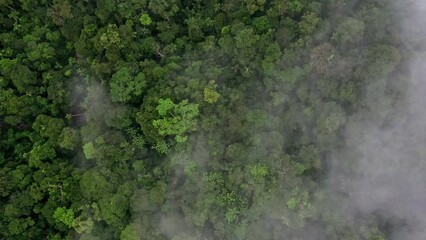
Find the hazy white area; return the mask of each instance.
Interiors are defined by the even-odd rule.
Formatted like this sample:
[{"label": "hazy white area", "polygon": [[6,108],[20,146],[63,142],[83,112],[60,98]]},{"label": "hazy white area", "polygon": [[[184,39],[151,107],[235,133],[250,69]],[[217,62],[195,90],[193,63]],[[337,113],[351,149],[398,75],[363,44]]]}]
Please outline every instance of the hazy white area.
[{"label": "hazy white area", "polygon": [[[408,53],[403,53],[403,61],[408,62],[409,76],[399,78],[397,83],[404,96],[389,104],[382,104],[386,99],[368,103],[368,108],[374,110],[357,112],[348,123],[346,129],[346,149],[332,154],[332,161],[341,167],[330,170],[328,185],[335,192],[341,191],[347,193],[349,202],[345,210],[349,222],[373,214],[390,223],[390,233],[391,239],[415,240],[426,239],[426,54],[422,53],[426,48],[426,1],[421,0],[413,1],[394,1],[394,7],[409,8],[409,13],[401,23],[402,32],[399,37]],[[386,117],[381,116],[374,108],[387,113]],[[393,77],[399,74],[397,69]],[[346,167],[349,171],[341,172]]]}]

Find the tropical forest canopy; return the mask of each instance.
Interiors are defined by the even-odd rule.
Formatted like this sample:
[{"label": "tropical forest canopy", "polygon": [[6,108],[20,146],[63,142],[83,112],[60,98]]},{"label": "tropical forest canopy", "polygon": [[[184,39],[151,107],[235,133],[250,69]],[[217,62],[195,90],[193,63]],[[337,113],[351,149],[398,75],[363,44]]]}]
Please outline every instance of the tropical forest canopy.
[{"label": "tropical forest canopy", "polygon": [[400,20],[410,13],[403,7],[384,0],[74,0],[0,0],[0,239],[94,239],[105,240],[170,239],[174,240],[209,239],[352,239],[387,240],[399,222],[374,213],[347,214],[351,196],[343,184],[329,179],[330,171],[358,174],[353,163],[358,154],[347,154],[346,137],[348,131],[356,132],[360,121],[371,121],[379,125],[388,123],[394,107],[403,98],[408,76],[407,63],[409,52],[421,47],[418,41],[408,42],[402,37]]}]

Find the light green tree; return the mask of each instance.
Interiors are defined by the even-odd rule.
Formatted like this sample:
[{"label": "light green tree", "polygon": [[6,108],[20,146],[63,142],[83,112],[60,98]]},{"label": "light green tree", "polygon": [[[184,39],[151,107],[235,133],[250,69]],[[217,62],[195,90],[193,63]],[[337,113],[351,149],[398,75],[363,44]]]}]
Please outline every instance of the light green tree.
[{"label": "light green tree", "polygon": [[73,209],[67,209],[63,207],[58,207],[55,211],[53,215],[56,221],[61,222],[67,226],[69,227],[73,227],[74,225],[74,213]]},{"label": "light green tree", "polygon": [[220,95],[216,90],[215,88],[209,87],[205,87],[204,90],[204,101],[211,104],[217,102],[220,96]]},{"label": "light green tree", "polygon": [[148,16],[150,15],[145,13],[143,14],[139,17],[139,19],[140,23],[145,26],[150,25],[152,22],[152,20],[150,16]]},{"label": "light green tree", "polygon": [[90,142],[83,145],[83,152],[86,158],[88,159],[92,159],[96,157],[96,150],[93,143],[94,142]]},{"label": "light green tree", "polygon": [[269,168],[266,166],[261,164],[257,164],[255,165],[249,166],[249,172],[251,177],[255,182],[260,183],[264,183],[266,179],[266,178],[269,174]]},{"label": "light green tree", "polygon": [[122,41],[122,39],[118,30],[118,27],[114,24],[109,24],[103,31],[99,38],[99,42],[103,48],[111,50],[114,49],[120,49],[124,47],[124,45]]},{"label": "light green tree", "polygon": [[184,134],[189,131],[195,131],[197,123],[197,117],[199,113],[198,104],[192,104],[188,103],[188,100],[184,100],[177,104],[173,103],[172,99],[166,98],[168,99],[160,99],[158,102],[157,111],[161,118],[157,119],[152,122],[153,126],[157,129],[160,135],[167,136],[175,136],[176,142],[186,142],[188,137]]}]

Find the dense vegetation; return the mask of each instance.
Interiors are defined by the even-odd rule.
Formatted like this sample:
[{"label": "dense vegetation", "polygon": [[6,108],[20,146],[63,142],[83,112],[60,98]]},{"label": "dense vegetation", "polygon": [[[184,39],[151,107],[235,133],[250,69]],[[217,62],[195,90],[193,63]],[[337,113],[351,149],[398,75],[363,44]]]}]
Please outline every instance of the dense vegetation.
[{"label": "dense vegetation", "polygon": [[406,56],[416,43],[408,43],[398,35],[401,30],[398,21],[405,13],[387,1],[377,0],[207,0],[53,0],[0,0],[0,239],[7,239],[186,239],[356,239],[377,240],[386,239],[393,224],[374,214],[363,214],[355,219],[344,217],[349,194],[344,187],[327,187],[328,172],[332,169],[347,172],[356,171],[351,164],[351,156],[329,158],[332,153],[345,152],[345,132],[354,131],[360,118],[367,117],[380,124],[389,121],[393,105],[402,98]]}]

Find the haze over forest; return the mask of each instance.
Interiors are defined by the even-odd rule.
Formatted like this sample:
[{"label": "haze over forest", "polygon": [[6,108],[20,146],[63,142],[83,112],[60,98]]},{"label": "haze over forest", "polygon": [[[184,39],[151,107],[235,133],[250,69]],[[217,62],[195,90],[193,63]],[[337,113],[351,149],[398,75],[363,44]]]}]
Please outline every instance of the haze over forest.
[{"label": "haze over forest", "polygon": [[426,10],[426,2],[418,0],[215,0],[0,0],[0,239],[165,240],[426,240]]}]

